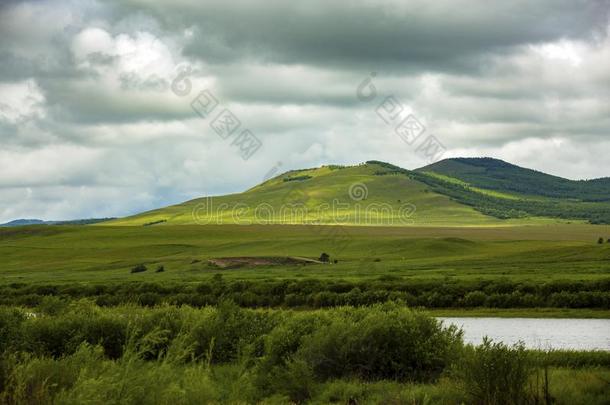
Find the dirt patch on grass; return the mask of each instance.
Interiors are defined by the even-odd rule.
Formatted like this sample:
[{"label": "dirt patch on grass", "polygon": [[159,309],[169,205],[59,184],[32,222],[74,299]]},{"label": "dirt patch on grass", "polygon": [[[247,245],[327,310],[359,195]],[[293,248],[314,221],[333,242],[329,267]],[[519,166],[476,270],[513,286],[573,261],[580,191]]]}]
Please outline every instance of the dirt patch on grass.
[{"label": "dirt patch on grass", "polygon": [[294,266],[298,265],[321,264],[323,263],[314,259],[299,257],[225,257],[221,258],[208,259],[208,263],[216,267],[224,269],[247,267],[273,266],[280,265]]}]

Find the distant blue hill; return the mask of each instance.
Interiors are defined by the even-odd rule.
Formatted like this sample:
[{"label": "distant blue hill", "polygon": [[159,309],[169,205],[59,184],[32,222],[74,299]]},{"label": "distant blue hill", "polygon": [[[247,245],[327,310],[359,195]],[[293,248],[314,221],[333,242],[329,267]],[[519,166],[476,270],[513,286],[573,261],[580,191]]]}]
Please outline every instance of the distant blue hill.
[{"label": "distant blue hill", "polygon": [[38,219],[19,219],[8,222],[0,225],[0,227],[11,227],[33,225],[85,225],[103,222],[111,220],[116,218],[92,218],[90,219],[82,219],[63,221],[46,221]]}]

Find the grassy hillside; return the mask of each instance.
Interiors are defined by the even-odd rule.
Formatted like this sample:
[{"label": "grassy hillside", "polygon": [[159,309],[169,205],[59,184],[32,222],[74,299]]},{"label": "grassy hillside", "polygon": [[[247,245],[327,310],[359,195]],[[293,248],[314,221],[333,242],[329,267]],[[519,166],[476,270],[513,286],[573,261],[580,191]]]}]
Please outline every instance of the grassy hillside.
[{"label": "grassy hillside", "polygon": [[446,196],[431,191],[427,185],[401,175],[375,176],[383,168],[375,163],[349,167],[325,166],[321,168],[288,172],[242,193],[224,196],[198,199],[119,220],[107,222],[103,225],[134,225],[207,224],[211,223],[220,224],[234,223],[241,224],[301,224],[308,223],[319,224],[388,225],[459,225],[500,224],[497,219],[481,214],[474,209],[455,202]]},{"label": "grassy hillside", "polygon": [[332,166],[288,172],[239,194],[197,199],[180,204],[105,223],[102,225],[122,225],[151,226],[183,224],[328,224],[402,226],[409,225],[432,226],[513,225],[527,223],[556,222],[553,220],[530,216],[510,221],[505,221],[476,209],[436,190],[434,184],[428,184],[415,177],[416,173],[404,170],[396,171],[381,162],[370,162],[361,165],[348,167]]}]

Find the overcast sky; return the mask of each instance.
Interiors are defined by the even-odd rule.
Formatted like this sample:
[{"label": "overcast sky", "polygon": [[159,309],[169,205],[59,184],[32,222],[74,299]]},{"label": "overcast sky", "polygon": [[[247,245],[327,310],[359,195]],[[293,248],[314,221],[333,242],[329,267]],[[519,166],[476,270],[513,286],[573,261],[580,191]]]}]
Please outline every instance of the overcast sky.
[{"label": "overcast sky", "polygon": [[[353,164],[376,158],[410,169],[426,165],[429,158],[417,146],[431,134],[447,149],[445,156],[490,156],[572,179],[610,177],[610,0],[445,1],[363,0],[338,1],[152,0],[49,0],[23,2],[0,0],[0,222],[18,218],[69,219],[90,217],[121,216],[198,197],[242,191],[262,181],[269,174],[332,163]],[[412,114],[426,129],[411,145],[395,133],[396,122],[386,123],[377,113],[378,106],[391,95],[400,103],[403,115]],[[226,108],[242,123],[233,135],[215,133],[209,123]],[[205,118],[195,113],[190,103],[205,89],[220,103]],[[243,157],[244,139],[252,140],[251,133],[263,144],[247,161]]]}]

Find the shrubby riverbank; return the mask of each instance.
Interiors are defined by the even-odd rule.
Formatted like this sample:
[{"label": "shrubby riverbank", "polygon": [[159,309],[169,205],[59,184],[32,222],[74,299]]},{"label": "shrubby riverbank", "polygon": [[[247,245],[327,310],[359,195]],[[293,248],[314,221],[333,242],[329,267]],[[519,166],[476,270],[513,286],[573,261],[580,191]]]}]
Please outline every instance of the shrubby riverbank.
[{"label": "shrubby riverbank", "polygon": [[153,306],[161,304],[197,306],[215,305],[224,300],[231,300],[241,307],[252,308],[264,308],[273,307],[311,309],[341,306],[365,306],[392,301],[401,301],[410,307],[474,309],[536,309],[540,308],[602,310],[610,310],[610,279],[586,281],[554,281],[545,283],[501,280],[440,282],[436,280],[405,280],[389,275],[366,281],[328,280],[312,278],[303,280],[227,280],[219,272],[206,281],[197,283],[155,282],[41,284],[12,283],[0,287],[0,305],[38,306],[49,297],[71,300],[81,298],[93,298],[99,306],[114,306],[126,304]]},{"label": "shrubby riverbank", "polygon": [[539,403],[600,404],[607,398],[610,357],[608,352],[534,352],[489,342],[479,347],[464,345],[460,331],[453,327],[442,327],[440,322],[424,313],[391,303],[358,308],[350,307],[302,311],[241,308],[231,302],[223,301],[218,306],[198,308],[163,305],[152,308],[130,305],[102,308],[87,300],[64,301],[54,300],[34,308],[0,307],[0,403],[61,404],[90,402],[147,404],[152,403],[192,404],[209,403],[443,403],[520,404]]}]

